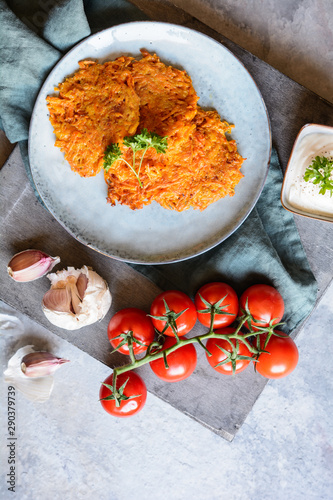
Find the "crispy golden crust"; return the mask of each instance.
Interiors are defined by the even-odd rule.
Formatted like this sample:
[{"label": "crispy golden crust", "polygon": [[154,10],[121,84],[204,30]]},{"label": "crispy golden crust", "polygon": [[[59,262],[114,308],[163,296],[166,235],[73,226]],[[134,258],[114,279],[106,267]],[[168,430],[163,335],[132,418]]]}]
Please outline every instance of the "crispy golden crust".
[{"label": "crispy golden crust", "polygon": [[147,51],[142,51],[144,56],[141,60],[132,62],[132,72],[135,90],[140,98],[140,129],[146,128],[150,131],[157,133],[162,136],[169,136],[184,126],[189,121],[193,119],[197,111],[196,107],[198,99],[190,78],[185,71],[181,71],[173,67],[163,64],[156,55],[150,55]]},{"label": "crispy golden crust", "polygon": [[59,147],[65,153],[65,157],[72,169],[84,177],[96,175],[102,168],[105,148],[111,143],[121,141],[124,136],[134,134],[139,124],[139,108],[140,100],[134,89],[132,75],[128,68],[133,58],[122,57],[112,62],[108,62],[102,65],[89,61],[83,61],[79,63],[80,67],[79,71],[58,85],[59,97],[47,96],[47,103],[50,114],[50,120],[53,126],[56,137],[55,145]]}]

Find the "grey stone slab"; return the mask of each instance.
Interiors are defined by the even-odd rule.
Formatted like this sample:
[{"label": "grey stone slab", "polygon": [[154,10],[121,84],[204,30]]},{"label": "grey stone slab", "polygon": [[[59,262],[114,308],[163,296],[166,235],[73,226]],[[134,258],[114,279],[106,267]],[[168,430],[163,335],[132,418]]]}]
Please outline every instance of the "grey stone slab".
[{"label": "grey stone slab", "polygon": [[[124,263],[110,258],[86,247],[74,239],[38,202],[28,181],[18,146],[0,172],[0,210],[3,215],[1,223],[0,274],[0,299],[31,318],[48,330],[56,334],[110,367],[119,366],[128,362],[127,358],[117,353],[110,355],[111,348],[107,336],[107,325],[112,315],[118,310],[125,307],[139,307],[148,312],[152,300],[161,290],[145,277]],[[42,297],[49,288],[49,280],[45,277],[29,283],[17,283],[10,278],[5,270],[12,255],[27,248],[38,248],[53,256],[60,255],[62,265],[54,270],[69,266],[80,267],[84,265],[90,266],[108,281],[113,298],[111,309],[105,318],[100,322],[73,332],[58,328],[48,322],[41,308]],[[267,382],[261,376],[249,370],[234,378],[219,376],[207,363],[204,352],[201,348],[198,352],[198,364],[196,370],[189,379],[173,384],[164,383],[154,375],[149,366],[144,366],[139,370],[143,376],[149,391],[228,440],[232,440]],[[199,335],[207,331],[198,323],[190,334]]]},{"label": "grey stone slab", "polygon": [[[124,363],[120,355],[111,355],[106,333],[108,321],[112,314],[123,307],[134,306],[148,310],[152,299],[160,291],[154,284],[124,263],[110,259],[78,243],[65,230],[38,202],[28,181],[17,147],[0,173],[1,235],[0,261],[2,271],[13,254],[29,247],[37,247],[52,255],[61,255],[63,267],[89,265],[108,281],[114,300],[108,316],[99,323],[75,332],[69,332],[55,327],[47,321],[41,309],[42,296],[49,287],[47,278],[26,284],[15,283],[4,272],[0,273],[0,298],[44,327],[111,367]],[[232,440],[267,382],[249,369],[235,378],[221,378],[206,364],[203,351],[198,351],[198,366],[194,374],[187,380],[174,384],[164,384],[154,377],[148,365],[141,369],[149,390],[181,411],[228,440]],[[224,44],[242,61],[254,78],[265,100],[272,125],[273,142],[278,152],[283,169],[285,168],[293,143],[300,128],[309,122],[333,125],[333,106],[209,28],[184,13],[175,10],[165,1],[158,12],[151,12],[152,19],[178,23],[203,32]],[[320,298],[332,279],[333,271],[332,247],[333,237],[333,224],[295,217],[309,261],[318,282]],[[203,332],[198,325],[193,332],[193,336]]]}]

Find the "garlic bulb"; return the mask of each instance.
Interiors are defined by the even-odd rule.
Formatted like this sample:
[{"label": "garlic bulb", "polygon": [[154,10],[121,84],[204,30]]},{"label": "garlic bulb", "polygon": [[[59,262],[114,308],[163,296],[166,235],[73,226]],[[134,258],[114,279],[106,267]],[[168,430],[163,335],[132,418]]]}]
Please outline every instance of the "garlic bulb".
[{"label": "garlic bulb", "polygon": [[41,251],[33,249],[28,249],[14,255],[8,264],[7,269],[8,273],[15,281],[22,282],[26,282],[35,280],[43,276],[53,268],[57,264],[61,261],[59,257],[52,257]]},{"label": "garlic bulb", "polygon": [[49,321],[56,326],[69,330],[74,330],[94,323],[99,320],[103,319],[111,305],[112,298],[107,283],[95,272],[87,266],[83,266],[82,269],[76,269],[72,267],[47,275],[51,282],[51,289],[44,295],[42,306],[44,312]]},{"label": "garlic bulb", "polygon": [[[32,401],[44,402],[50,398],[54,383],[52,373],[67,360],[55,362],[55,359],[59,360],[63,358],[57,358],[49,353],[35,351],[31,344],[19,349],[10,359],[7,368],[4,373],[5,381],[13,385],[18,390],[23,393],[26,398]],[[29,365],[30,377],[22,369],[22,363],[24,359],[26,363],[25,366]],[[35,368],[35,375],[31,376],[33,364]],[[36,376],[36,370],[40,372]],[[37,358],[40,360],[37,364]],[[36,367],[39,364],[39,368]]]}]

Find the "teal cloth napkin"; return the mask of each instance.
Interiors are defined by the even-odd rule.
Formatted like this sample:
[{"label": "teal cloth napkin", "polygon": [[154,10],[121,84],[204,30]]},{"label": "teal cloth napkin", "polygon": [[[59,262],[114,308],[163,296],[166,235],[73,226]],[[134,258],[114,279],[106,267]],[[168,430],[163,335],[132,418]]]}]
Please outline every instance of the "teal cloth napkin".
[{"label": "teal cloth napkin", "polygon": [[[292,215],[281,207],[280,196],[282,177],[277,152],[273,149],[268,176],[264,188],[256,206],[241,227],[225,241],[213,249],[197,257],[177,263],[162,265],[132,265],[163,289],[177,288],[193,295],[200,286],[209,281],[226,281],[240,293],[248,286],[257,283],[266,283],[275,286],[283,296],[286,308],[284,319],[286,323],[284,330],[290,332],[300,324],[311,311],[315,303],[317,292],[317,285],[309,265]],[[145,15],[125,0],[29,0],[13,0],[6,2],[0,0],[0,125],[10,141],[19,143],[28,174],[32,182],[27,151],[29,122],[37,94],[49,71],[68,49],[90,34],[113,25],[136,20],[145,20]]]}]

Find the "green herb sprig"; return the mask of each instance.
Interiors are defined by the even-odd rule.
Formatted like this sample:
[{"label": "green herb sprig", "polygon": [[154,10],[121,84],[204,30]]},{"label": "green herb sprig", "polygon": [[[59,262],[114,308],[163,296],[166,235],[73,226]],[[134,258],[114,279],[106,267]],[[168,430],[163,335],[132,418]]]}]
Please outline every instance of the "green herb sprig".
[{"label": "green herb sprig", "polygon": [[[130,147],[133,152],[133,158],[132,165],[123,158],[122,157],[122,152],[118,143],[109,145],[106,149],[104,156],[104,170],[107,172],[115,161],[120,160],[124,161],[133,172],[135,175],[141,187],[143,187],[140,178],[140,172],[143,160],[147,150],[151,147],[155,149],[157,153],[165,153],[168,146],[167,141],[167,137],[163,137],[153,132],[148,132],[148,130],[144,128],[140,134],[136,134],[133,136],[128,136],[124,138],[123,143],[126,147]],[[136,153],[139,151],[143,151],[138,168],[136,170]]]},{"label": "green herb sprig", "polygon": [[329,190],[331,197],[333,193],[333,180],[331,176],[333,169],[333,162],[326,157],[322,156],[316,156],[309,167],[305,170],[304,179],[307,182],[311,180],[314,184],[319,184],[320,189],[319,193],[323,195]]}]

